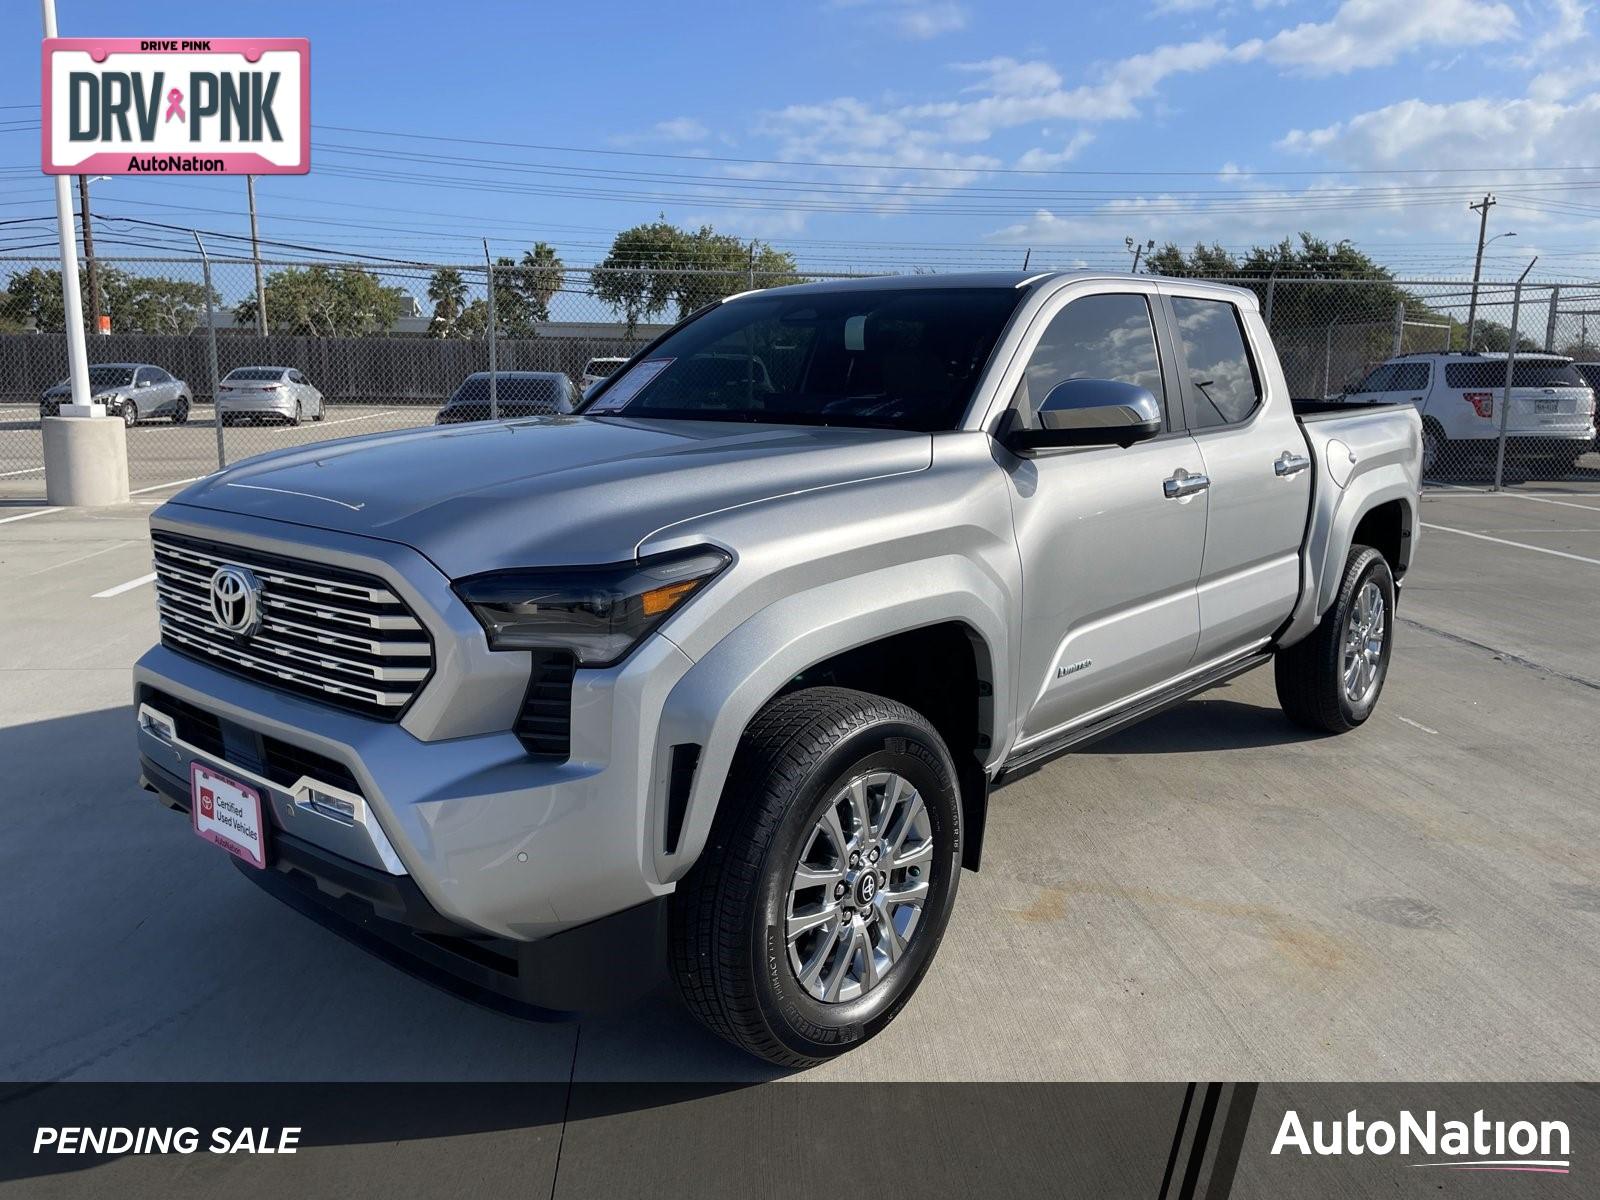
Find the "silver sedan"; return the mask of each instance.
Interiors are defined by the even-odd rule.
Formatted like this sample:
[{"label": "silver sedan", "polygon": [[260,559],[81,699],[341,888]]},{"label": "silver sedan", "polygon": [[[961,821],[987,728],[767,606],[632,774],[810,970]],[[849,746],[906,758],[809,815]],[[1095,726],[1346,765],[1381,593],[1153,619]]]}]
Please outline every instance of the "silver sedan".
[{"label": "silver sedan", "polygon": [[296,368],[269,366],[247,366],[233,369],[219,384],[217,398],[222,421],[227,424],[243,421],[280,421],[297,426],[304,418],[320,422],[326,413],[323,394]]}]

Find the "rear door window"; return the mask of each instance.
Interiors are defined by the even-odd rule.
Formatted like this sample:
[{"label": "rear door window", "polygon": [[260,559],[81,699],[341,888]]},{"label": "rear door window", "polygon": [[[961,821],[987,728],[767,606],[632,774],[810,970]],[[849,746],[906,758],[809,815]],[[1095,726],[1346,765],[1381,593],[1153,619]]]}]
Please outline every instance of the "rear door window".
[{"label": "rear door window", "polygon": [[1427,363],[1415,362],[1395,364],[1394,380],[1390,390],[1414,392],[1425,391],[1429,385],[1430,368]]},{"label": "rear door window", "polygon": [[1190,428],[1197,430],[1242,422],[1250,417],[1261,401],[1259,379],[1247,347],[1236,307],[1229,301],[1175,296],[1172,301],[1178,337],[1184,353],[1188,375],[1188,387],[1185,396]]}]

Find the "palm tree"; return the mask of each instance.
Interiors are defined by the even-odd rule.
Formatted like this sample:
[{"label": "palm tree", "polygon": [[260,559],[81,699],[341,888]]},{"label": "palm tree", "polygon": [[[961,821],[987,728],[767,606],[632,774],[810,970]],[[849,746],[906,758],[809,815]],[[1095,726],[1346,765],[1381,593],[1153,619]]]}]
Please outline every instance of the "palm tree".
[{"label": "palm tree", "polygon": [[519,289],[530,303],[532,319],[538,321],[549,321],[549,301],[563,286],[565,279],[565,265],[554,247],[540,240],[530,251],[525,251],[518,274]]},{"label": "palm tree", "polygon": [[448,267],[440,267],[433,272],[429,282],[427,296],[434,304],[434,311],[430,327],[430,335],[447,338],[453,333],[466,302],[467,288],[459,270]]}]

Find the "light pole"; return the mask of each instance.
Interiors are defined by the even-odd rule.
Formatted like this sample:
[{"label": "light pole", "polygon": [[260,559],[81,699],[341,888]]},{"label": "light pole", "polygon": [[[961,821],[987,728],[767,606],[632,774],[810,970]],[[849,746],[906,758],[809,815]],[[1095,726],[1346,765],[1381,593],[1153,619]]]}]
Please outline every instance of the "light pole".
[{"label": "light pole", "polygon": [[[57,173],[54,177],[66,341],[72,404],[60,406],[61,415],[83,417],[104,416],[104,407],[92,405],[89,387],[76,247],[73,229],[69,181],[66,175]],[[58,37],[54,0],[41,0],[44,35],[47,40]]]},{"label": "light pole", "polygon": [[1125,237],[1125,245],[1133,257],[1131,273],[1137,273],[1140,258],[1143,253],[1153,250],[1155,244],[1153,239],[1148,239],[1142,244],[1136,243],[1133,237]]}]

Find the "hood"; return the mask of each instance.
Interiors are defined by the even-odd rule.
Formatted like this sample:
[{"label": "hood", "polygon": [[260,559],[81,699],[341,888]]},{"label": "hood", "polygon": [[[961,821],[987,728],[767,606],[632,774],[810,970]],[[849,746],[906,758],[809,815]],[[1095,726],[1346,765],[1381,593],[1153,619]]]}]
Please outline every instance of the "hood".
[{"label": "hood", "polygon": [[224,511],[401,542],[423,552],[451,577],[505,567],[606,563],[631,559],[641,539],[664,526],[726,508],[795,492],[927,468],[932,456],[928,434],[878,430],[554,416],[493,423],[432,427],[295,448],[254,459],[198,483],[173,498],[173,504]]}]

